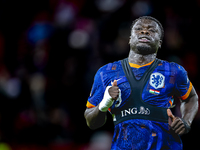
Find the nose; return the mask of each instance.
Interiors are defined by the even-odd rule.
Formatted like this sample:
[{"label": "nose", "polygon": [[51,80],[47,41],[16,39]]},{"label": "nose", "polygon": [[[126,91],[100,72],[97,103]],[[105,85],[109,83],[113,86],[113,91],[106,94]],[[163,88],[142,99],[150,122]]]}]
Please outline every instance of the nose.
[{"label": "nose", "polygon": [[143,30],[142,29],[141,34],[149,35],[149,34],[148,30]]}]

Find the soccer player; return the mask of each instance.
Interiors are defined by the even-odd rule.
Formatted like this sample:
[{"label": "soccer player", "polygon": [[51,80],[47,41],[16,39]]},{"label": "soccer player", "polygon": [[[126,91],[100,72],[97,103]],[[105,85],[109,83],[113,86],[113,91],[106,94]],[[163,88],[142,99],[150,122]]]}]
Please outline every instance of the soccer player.
[{"label": "soccer player", "polygon": [[[180,135],[188,133],[192,122],[198,109],[198,97],[192,84],[188,78],[187,73],[182,66],[156,58],[157,52],[161,46],[164,33],[161,23],[155,18],[148,16],[144,16],[137,19],[133,22],[129,44],[130,44],[130,50],[128,58],[105,65],[98,70],[95,76],[92,89],[86,105],[87,107],[84,114],[87,124],[92,130],[100,127],[105,124],[107,112],[108,111],[113,115],[114,129],[114,133],[111,148],[113,150],[146,150],[153,149],[158,150],[163,149],[182,150],[182,144],[180,137]],[[180,110],[183,117],[175,117],[172,113],[170,109],[173,105],[173,97],[175,96],[181,99],[181,105]]]}]

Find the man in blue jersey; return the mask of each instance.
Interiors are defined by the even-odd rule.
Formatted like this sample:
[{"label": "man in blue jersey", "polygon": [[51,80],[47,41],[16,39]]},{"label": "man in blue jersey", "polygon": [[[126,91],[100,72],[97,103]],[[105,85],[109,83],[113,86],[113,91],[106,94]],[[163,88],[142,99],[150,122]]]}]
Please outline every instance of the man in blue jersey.
[{"label": "man in blue jersey", "polygon": [[[133,22],[129,44],[130,44],[130,52],[128,58],[108,64],[100,68],[96,73],[92,89],[86,105],[87,107],[84,114],[87,124],[92,130],[100,127],[105,124],[107,112],[108,111],[112,114],[115,127],[111,148],[113,150],[147,150],[152,149],[156,150],[165,149],[182,150],[182,143],[179,136],[189,132],[191,124],[198,109],[198,97],[192,84],[188,78],[187,73],[182,66],[162,60],[156,58],[157,52],[161,46],[164,33],[163,28],[159,21],[152,17],[148,16],[144,16],[137,19]],[[181,105],[180,109],[182,116],[180,117],[175,117],[169,108],[173,105],[173,97],[178,97],[181,101]]]}]

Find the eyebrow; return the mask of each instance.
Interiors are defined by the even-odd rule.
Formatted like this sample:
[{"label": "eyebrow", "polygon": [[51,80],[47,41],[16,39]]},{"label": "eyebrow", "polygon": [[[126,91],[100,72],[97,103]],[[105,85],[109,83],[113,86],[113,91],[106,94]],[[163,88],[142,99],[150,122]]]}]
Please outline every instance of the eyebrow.
[{"label": "eyebrow", "polygon": [[[156,26],[150,25],[146,26],[149,28],[154,27],[152,28],[156,28]],[[135,26],[143,26],[143,24],[135,24]]]}]

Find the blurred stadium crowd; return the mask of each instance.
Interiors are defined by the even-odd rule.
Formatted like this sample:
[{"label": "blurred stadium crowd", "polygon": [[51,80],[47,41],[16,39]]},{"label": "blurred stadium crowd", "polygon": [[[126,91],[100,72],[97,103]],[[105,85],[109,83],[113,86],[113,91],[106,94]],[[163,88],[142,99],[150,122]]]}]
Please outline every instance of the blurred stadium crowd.
[{"label": "blurred stadium crowd", "polygon": [[[95,73],[102,66],[107,63],[122,59],[128,56],[129,50],[128,42],[130,34],[130,29],[132,21],[140,16],[149,15],[158,19],[163,25],[165,32],[163,44],[158,53],[158,58],[176,62],[182,65],[188,72],[189,77],[199,94],[200,89],[199,68],[199,41],[200,29],[199,25],[200,1],[196,0],[185,1],[177,0],[160,1],[156,0],[27,0],[1,0],[0,3],[0,150],[62,150],[66,149],[83,150],[108,150],[112,139],[113,125],[110,118],[105,126],[98,130],[92,131],[87,127],[83,115],[87,99],[89,95]],[[200,115],[197,114],[190,133],[182,136],[184,149],[200,149],[197,138],[200,133]],[[174,111],[175,115],[180,115],[178,107]]]}]

